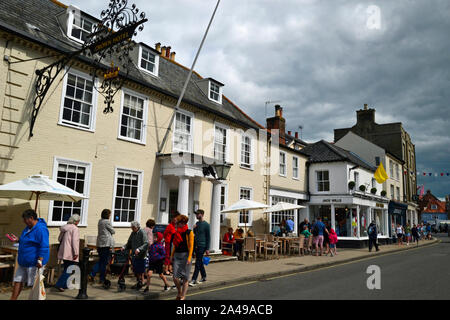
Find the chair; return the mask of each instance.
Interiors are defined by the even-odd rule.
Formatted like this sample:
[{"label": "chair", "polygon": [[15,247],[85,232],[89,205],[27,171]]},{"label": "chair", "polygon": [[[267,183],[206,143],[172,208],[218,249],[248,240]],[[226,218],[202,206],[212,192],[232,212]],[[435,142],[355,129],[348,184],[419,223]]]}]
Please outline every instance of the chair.
[{"label": "chair", "polygon": [[86,246],[92,245],[90,246],[96,246],[97,240],[97,236],[85,235],[85,240],[84,238],[85,242]]},{"label": "chair", "polygon": [[256,238],[254,237],[246,237],[244,240],[244,246],[243,250],[244,254],[244,259],[247,254],[248,254],[248,260],[251,253],[252,255],[253,253],[254,261],[256,261]]},{"label": "chair", "polygon": [[301,255],[301,248],[304,246],[302,245],[304,240],[300,238],[294,238],[289,240],[289,254],[291,254],[291,251],[295,251],[297,248],[299,255]]},{"label": "chair", "polygon": [[59,248],[59,244],[55,243],[50,245],[50,250],[49,259],[45,267],[45,271],[46,281],[48,285],[53,285],[56,283],[55,278],[59,278],[60,275],[62,271],[61,265],[61,261],[59,261],[57,257]]},{"label": "chair", "polygon": [[265,259],[267,259],[267,255],[268,251],[272,251],[272,257],[275,252],[277,259],[278,257],[278,250],[280,246],[280,245],[279,241],[275,240],[275,237],[272,235],[268,235],[266,240],[264,244],[265,254]]},{"label": "chair", "polygon": [[258,255],[261,255],[261,251],[264,247],[265,242],[267,238],[267,235],[265,234],[260,234],[255,236],[256,238],[256,247]]},{"label": "chair", "polygon": [[[233,254],[235,245],[236,244],[222,241],[221,244],[221,249],[224,255],[229,255],[231,256]],[[225,252],[230,252],[230,254],[226,254]]]}]

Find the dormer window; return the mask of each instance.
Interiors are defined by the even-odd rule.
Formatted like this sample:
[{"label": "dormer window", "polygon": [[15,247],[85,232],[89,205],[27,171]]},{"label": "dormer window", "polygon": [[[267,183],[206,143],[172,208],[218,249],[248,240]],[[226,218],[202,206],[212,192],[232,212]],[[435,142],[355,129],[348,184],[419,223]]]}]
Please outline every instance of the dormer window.
[{"label": "dormer window", "polygon": [[84,16],[78,8],[74,7],[69,11],[68,17],[67,34],[69,38],[78,42],[82,43],[86,42],[88,35],[92,33],[95,21]]},{"label": "dormer window", "polygon": [[215,82],[211,81],[209,83],[209,99],[216,102],[221,104],[222,102],[222,90],[220,85]]},{"label": "dormer window", "polygon": [[151,74],[155,76],[159,76],[158,75],[159,55],[146,48],[142,46],[140,46],[139,53],[139,65],[140,69]]}]

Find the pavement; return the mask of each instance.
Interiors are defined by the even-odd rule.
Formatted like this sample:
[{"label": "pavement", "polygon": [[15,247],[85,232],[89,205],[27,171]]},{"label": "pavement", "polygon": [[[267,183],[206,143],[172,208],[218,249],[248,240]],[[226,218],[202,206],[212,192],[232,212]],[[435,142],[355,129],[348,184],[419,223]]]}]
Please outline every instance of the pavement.
[{"label": "pavement", "polygon": [[[259,281],[270,278],[293,274],[300,272],[318,269],[387,254],[416,249],[415,245],[404,246],[393,245],[381,245],[379,253],[373,250],[370,254],[367,249],[338,249],[338,253],[335,257],[327,256],[290,256],[282,256],[278,259],[250,261],[229,261],[209,264],[206,268],[207,274],[207,281],[194,287],[189,287],[188,294],[195,293],[213,290],[253,281]],[[111,278],[112,284],[110,290],[105,290],[98,284],[88,284],[87,294],[90,300],[130,300],[163,299],[174,299],[178,290],[163,291],[163,281],[154,275],[151,280],[149,293],[138,292],[130,288],[136,281],[131,277],[126,277],[127,289],[123,292],[117,292],[117,278]],[[52,288],[47,288],[47,300],[72,300],[78,295],[78,290],[67,290],[63,293],[57,292]],[[439,239],[420,241],[419,247],[428,246],[436,243]],[[9,290],[0,293],[0,300],[7,300],[10,296]],[[28,300],[28,290],[24,290],[18,300]],[[168,279],[171,284],[172,280]]]},{"label": "pavement", "polygon": [[[450,296],[450,271],[448,267],[450,263],[450,239],[447,235],[446,239],[442,237],[441,241],[429,246],[422,246],[415,249],[374,256],[360,260],[314,270],[301,272],[289,275],[267,278],[261,281],[251,281],[231,286],[188,293],[186,297],[189,300],[246,300],[250,299],[264,300],[363,300],[448,300]],[[378,282],[374,281],[373,269],[377,268]]]}]

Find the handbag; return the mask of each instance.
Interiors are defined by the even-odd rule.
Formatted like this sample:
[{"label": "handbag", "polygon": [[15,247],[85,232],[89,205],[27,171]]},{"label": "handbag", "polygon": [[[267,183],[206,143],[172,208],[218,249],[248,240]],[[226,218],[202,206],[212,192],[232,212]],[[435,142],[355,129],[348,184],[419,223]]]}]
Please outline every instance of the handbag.
[{"label": "handbag", "polygon": [[39,269],[36,270],[35,280],[29,296],[29,300],[46,300],[46,293],[45,289],[44,282],[45,277],[41,274]]}]

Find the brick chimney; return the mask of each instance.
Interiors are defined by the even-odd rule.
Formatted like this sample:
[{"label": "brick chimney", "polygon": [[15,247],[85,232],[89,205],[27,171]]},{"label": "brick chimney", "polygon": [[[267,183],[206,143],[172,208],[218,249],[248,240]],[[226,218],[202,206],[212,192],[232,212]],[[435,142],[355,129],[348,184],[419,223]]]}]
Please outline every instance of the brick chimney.
[{"label": "brick chimney", "polygon": [[159,42],[155,44],[155,50],[159,52],[160,54],[161,52],[161,42],[160,44]]},{"label": "brick chimney", "polygon": [[270,129],[278,129],[279,131],[280,144],[285,145],[285,122],[286,122],[282,115],[282,107],[279,105],[275,105],[275,116],[270,118],[266,118],[267,128]]},{"label": "brick chimney", "polygon": [[170,53],[171,47],[169,46],[165,49],[167,49],[166,52],[166,53],[165,57],[168,58],[170,57]]},{"label": "brick chimney", "polygon": [[295,132],[295,138],[298,139],[299,139],[298,132]]}]

